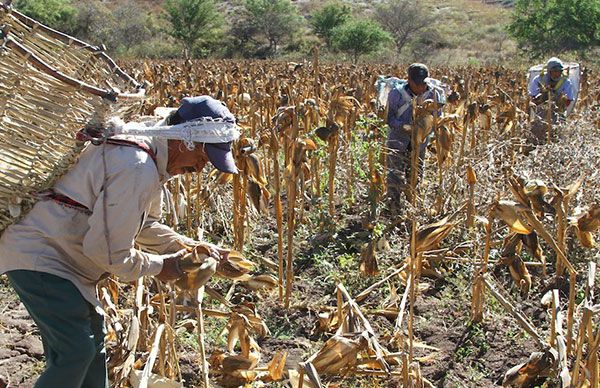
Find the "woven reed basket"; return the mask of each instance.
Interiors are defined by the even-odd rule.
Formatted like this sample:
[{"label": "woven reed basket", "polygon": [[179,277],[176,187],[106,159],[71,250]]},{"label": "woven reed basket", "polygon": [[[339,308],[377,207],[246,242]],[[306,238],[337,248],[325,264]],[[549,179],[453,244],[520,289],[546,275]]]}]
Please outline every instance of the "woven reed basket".
[{"label": "woven reed basket", "polygon": [[101,126],[106,118],[118,116],[126,120],[139,113],[146,91],[132,78],[126,74],[99,47],[93,46],[47,27],[12,9],[9,3],[0,3],[0,232],[24,215],[33,206],[35,193],[52,187],[54,183],[75,161],[84,144],[75,141],[75,133],[86,126]]}]

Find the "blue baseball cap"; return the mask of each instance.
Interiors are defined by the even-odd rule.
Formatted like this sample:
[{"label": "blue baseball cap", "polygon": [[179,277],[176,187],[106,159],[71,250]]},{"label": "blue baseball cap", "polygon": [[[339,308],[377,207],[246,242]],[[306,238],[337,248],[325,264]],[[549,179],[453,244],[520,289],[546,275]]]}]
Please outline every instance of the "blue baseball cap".
[{"label": "blue baseball cap", "polygon": [[[224,103],[209,96],[197,96],[183,98],[177,112],[178,117],[179,115],[180,123],[207,117],[235,123],[235,117],[229,110]],[[238,172],[231,149],[231,141],[224,143],[202,143],[208,158],[215,168],[223,172],[234,174]]]},{"label": "blue baseball cap", "polygon": [[551,71],[555,70],[562,71],[564,68],[562,61],[559,58],[555,57],[553,57],[549,59],[547,63],[547,68],[550,72]]},{"label": "blue baseball cap", "polygon": [[429,76],[429,70],[425,64],[419,63],[414,63],[409,66],[407,73],[408,73],[408,78],[417,84],[421,84],[425,83],[425,79]]}]

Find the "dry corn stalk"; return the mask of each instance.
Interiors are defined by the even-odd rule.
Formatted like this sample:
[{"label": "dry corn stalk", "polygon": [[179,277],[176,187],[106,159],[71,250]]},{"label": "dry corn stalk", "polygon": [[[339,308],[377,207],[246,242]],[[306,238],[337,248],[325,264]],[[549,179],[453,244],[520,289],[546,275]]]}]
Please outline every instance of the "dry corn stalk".
[{"label": "dry corn stalk", "polygon": [[479,266],[473,274],[472,300],[471,305],[471,319],[474,323],[478,323],[482,321],[484,316],[485,288],[483,278],[487,270],[491,244],[491,233],[493,218],[493,212],[491,209],[489,213],[489,218],[477,217],[478,224],[482,225],[485,231],[485,242],[484,249],[480,264]]},{"label": "dry corn stalk", "polygon": [[469,164],[467,167],[467,180],[469,187],[469,197],[467,211],[467,228],[470,229],[474,227],[475,208],[474,199],[474,193],[475,185],[477,182],[476,174],[472,167]]},{"label": "dry corn stalk", "polygon": [[[552,200],[552,204],[554,207],[556,213],[555,217],[557,225],[557,243],[559,247],[563,252],[567,252],[566,238],[567,234],[567,216],[569,213],[569,204],[571,199],[577,192],[583,183],[587,174],[583,174],[580,178],[570,185],[564,188],[559,188],[555,186],[555,194]],[[565,267],[559,262],[557,265],[557,275],[562,276]]]},{"label": "dry corn stalk", "polygon": [[270,154],[273,163],[274,179],[274,188],[275,192],[274,197],[275,214],[277,230],[277,243],[278,265],[278,276],[279,302],[283,301],[284,262],[283,257],[283,214],[280,191],[281,193],[281,183],[279,161],[279,144],[278,131],[277,128],[271,131],[270,138]]},{"label": "dry corn stalk", "polygon": [[483,281],[487,288],[498,301],[504,307],[506,311],[512,315],[520,326],[537,341],[538,345],[545,349],[546,343],[533,324],[514,307],[514,304],[509,301],[502,293],[498,291],[498,286],[488,275],[484,275]]}]

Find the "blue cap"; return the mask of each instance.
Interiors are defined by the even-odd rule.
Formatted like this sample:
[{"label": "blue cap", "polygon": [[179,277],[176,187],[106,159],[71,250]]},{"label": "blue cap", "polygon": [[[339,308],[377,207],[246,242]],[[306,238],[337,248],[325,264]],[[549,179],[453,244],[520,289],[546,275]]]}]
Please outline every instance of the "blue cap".
[{"label": "blue cap", "polygon": [[549,59],[547,63],[547,67],[548,71],[558,70],[561,71],[564,69],[562,61],[559,58],[555,57],[553,57]]},{"label": "blue cap", "polygon": [[[182,122],[185,122],[207,117],[231,122],[235,123],[235,118],[224,103],[209,96],[198,96],[194,97],[187,97],[183,99],[177,113]],[[214,167],[223,172],[235,174],[238,172],[231,150],[231,142],[225,143],[204,143],[204,149],[210,161]]]},{"label": "blue cap", "polygon": [[408,71],[408,78],[417,84],[424,84],[425,80],[429,75],[429,71],[426,65],[419,63],[414,63],[409,66]]}]

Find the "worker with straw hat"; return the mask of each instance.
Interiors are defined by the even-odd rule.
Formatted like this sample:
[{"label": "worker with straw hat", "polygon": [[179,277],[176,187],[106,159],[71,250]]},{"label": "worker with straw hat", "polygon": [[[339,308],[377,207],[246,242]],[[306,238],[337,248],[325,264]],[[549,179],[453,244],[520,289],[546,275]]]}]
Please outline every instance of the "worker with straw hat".
[{"label": "worker with straw hat", "polygon": [[[179,234],[159,222],[163,184],[174,175],[201,171],[208,162],[224,173],[237,173],[231,149],[231,142],[240,136],[233,116],[224,104],[208,96],[184,98],[180,107],[156,127],[163,131],[139,126],[138,130],[148,136],[112,136],[85,148],[76,164],[47,192],[40,194],[40,200],[22,220],[6,229],[0,240],[0,273],[6,273],[10,282],[40,330],[47,366],[34,386],[44,388],[67,387],[108,387],[104,338],[105,332],[102,308],[96,294],[96,283],[113,274],[123,281],[133,281],[143,276],[154,276],[163,281],[175,280],[183,275],[177,262],[187,253],[180,246],[200,244]],[[202,265],[202,277],[208,280],[215,271],[217,262],[227,256],[227,252],[211,244],[202,244],[209,256]]]}]

